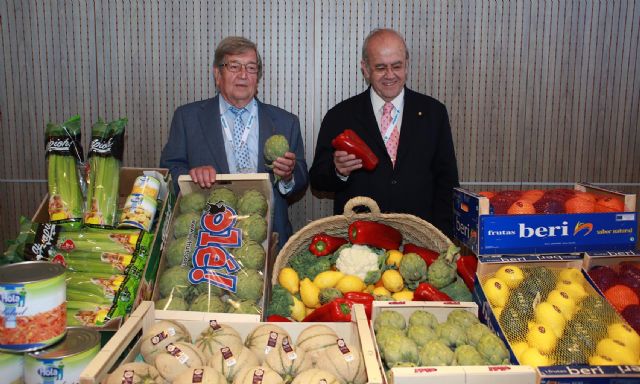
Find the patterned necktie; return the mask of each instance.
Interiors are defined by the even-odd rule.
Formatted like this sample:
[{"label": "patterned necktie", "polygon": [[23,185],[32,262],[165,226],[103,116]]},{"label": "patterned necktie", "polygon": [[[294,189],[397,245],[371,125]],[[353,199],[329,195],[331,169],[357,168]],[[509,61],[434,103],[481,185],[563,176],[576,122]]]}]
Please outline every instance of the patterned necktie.
[{"label": "patterned necktie", "polygon": [[[399,139],[399,131],[396,126],[394,126],[390,136],[386,141],[385,144],[388,153],[394,166],[395,166],[397,150]],[[383,113],[381,119],[381,132],[384,137],[390,127],[392,123],[392,112],[395,108],[391,102],[386,102],[383,107]]]},{"label": "patterned necktie", "polygon": [[233,131],[233,139],[236,158],[236,169],[238,173],[244,173],[249,172],[250,163],[248,146],[246,142],[242,144],[242,138],[244,127],[242,116],[246,110],[245,108],[238,108],[231,106],[230,110],[235,116]]}]

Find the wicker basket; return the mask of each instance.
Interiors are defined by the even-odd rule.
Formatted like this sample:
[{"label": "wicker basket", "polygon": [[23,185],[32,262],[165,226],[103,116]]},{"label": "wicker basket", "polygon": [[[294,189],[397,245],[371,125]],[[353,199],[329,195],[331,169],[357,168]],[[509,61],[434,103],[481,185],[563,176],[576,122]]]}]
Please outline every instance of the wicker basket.
[{"label": "wicker basket", "polygon": [[[413,215],[397,213],[382,214],[375,200],[367,197],[356,197],[349,200],[345,205],[343,215],[337,215],[324,218],[311,222],[290,237],[278,254],[274,266],[272,276],[272,285],[278,284],[278,275],[281,269],[285,267],[291,256],[302,251],[308,247],[312,237],[317,233],[324,232],[335,236],[348,237],[348,227],[353,222],[359,220],[377,221],[393,227],[401,232],[403,236],[403,243],[411,243],[441,252],[446,250],[453,243],[441,231],[427,221]],[[371,213],[356,213],[353,209],[359,206],[366,206]]]}]

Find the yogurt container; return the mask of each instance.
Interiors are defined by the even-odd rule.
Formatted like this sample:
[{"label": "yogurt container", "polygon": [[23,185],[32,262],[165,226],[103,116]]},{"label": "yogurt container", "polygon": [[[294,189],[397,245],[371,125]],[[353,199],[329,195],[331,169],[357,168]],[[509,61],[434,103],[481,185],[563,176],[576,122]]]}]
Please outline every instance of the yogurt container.
[{"label": "yogurt container", "polygon": [[33,351],[45,348],[59,341],[66,334],[66,301],[65,268],[59,264],[42,261],[31,261],[7,265],[0,267],[0,350],[12,352],[24,352]]},{"label": "yogurt container", "polygon": [[59,343],[49,348],[25,355],[24,368],[24,384],[55,384],[78,383],[82,372],[97,354],[100,349],[100,336],[97,330],[81,327],[68,327],[66,337]]}]

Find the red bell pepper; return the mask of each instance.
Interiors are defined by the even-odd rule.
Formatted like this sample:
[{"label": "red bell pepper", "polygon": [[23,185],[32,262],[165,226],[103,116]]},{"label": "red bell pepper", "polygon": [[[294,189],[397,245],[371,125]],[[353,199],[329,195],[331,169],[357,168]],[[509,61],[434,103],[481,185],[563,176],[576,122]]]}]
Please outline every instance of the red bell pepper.
[{"label": "red bell pepper", "polygon": [[473,291],[474,287],[474,281],[478,263],[477,258],[473,255],[468,255],[466,256],[460,256],[456,263],[458,275],[462,278],[464,282],[470,291]]},{"label": "red bell pepper", "polygon": [[374,300],[373,295],[365,292],[348,292],[342,297],[353,302],[364,305],[366,316],[367,314],[367,319],[371,319],[372,308],[372,304]]},{"label": "red bell pepper", "polygon": [[419,284],[414,292],[414,300],[419,301],[452,301],[452,298],[439,290],[432,285],[426,282],[424,282]]},{"label": "red bell pepper", "polygon": [[395,250],[399,249],[402,239],[402,235],[399,231],[392,227],[384,224],[372,221],[366,221],[360,220],[352,223],[349,227],[348,231],[349,235],[349,239],[352,244],[356,244],[367,245],[388,250]]},{"label": "red bell pepper", "polygon": [[370,171],[376,168],[379,161],[377,157],[365,142],[351,129],[345,129],[344,131],[332,140],[332,146],[337,150],[344,151],[357,157],[362,160],[363,169]]},{"label": "red bell pepper", "polygon": [[268,322],[291,322],[293,321],[288,318],[280,315],[272,314],[274,315],[269,315],[266,320]]},{"label": "red bell pepper", "polygon": [[403,246],[403,254],[411,253],[415,253],[419,255],[426,263],[429,266],[439,258],[439,253],[430,249],[418,246],[414,244],[408,243]]},{"label": "red bell pepper", "polygon": [[308,315],[303,320],[303,322],[351,322],[351,313],[352,301],[342,298],[337,298],[330,302],[321,306]]},{"label": "red bell pepper", "polygon": [[319,233],[314,236],[309,246],[309,250],[315,255],[319,257],[328,255],[332,254],[341,246],[348,242],[346,239],[339,237],[332,236],[325,233]]}]

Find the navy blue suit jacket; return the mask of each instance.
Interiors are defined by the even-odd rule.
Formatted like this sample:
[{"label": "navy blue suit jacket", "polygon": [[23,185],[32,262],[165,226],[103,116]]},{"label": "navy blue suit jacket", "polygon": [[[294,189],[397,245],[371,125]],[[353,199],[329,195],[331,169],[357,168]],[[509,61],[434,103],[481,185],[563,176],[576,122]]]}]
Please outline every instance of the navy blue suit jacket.
[{"label": "navy blue suit jacket", "polygon": [[[388,154],[374,114],[369,90],[340,103],[327,112],[322,122],[318,137],[314,160],[310,172],[312,188],[335,193],[334,213],[341,214],[345,204],[351,197],[364,196],[373,198],[383,212],[409,213],[425,219],[451,237],[453,230],[453,188],[459,186],[457,166],[448,114],[444,105],[433,98],[405,88],[404,108],[395,168]],[[334,149],[330,141],[347,128],[354,130],[367,144],[378,157],[379,163],[373,171],[358,170],[352,173],[346,182],[337,177],[333,160]]]},{"label": "navy blue suit jacket", "polygon": [[[218,174],[229,174],[229,168],[225,151],[223,130],[221,126],[218,95],[213,98],[180,106],[174,113],[168,141],[162,152],[160,166],[169,170],[176,184],[179,175],[187,174],[191,168],[208,165],[213,166]],[[279,244],[281,248],[293,232],[288,216],[288,206],[287,197],[298,193],[307,187],[309,179],[299,121],[297,116],[277,107],[258,101],[258,115],[259,119],[258,166],[257,172],[262,173],[270,171],[265,165],[263,150],[265,141],[274,134],[283,134],[290,143],[290,151],[296,154],[296,164],[294,172],[295,186],[286,196],[282,195],[277,187],[273,186],[274,202],[273,230],[279,233]]]}]

